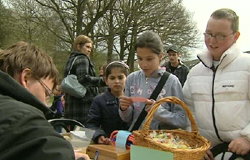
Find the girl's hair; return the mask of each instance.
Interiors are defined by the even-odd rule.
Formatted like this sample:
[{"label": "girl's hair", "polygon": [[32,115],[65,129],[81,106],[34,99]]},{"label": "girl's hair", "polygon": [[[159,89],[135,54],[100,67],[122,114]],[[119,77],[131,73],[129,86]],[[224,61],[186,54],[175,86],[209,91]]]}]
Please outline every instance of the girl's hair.
[{"label": "girl's hair", "polygon": [[57,69],[50,56],[37,48],[35,45],[31,44],[21,41],[20,41],[5,50],[2,50],[0,54],[0,70],[8,74],[12,77],[13,77],[17,74],[21,73],[23,69],[29,68],[31,71],[33,77],[38,79],[42,78],[46,78],[48,77],[52,79],[53,79],[54,84],[53,89],[58,83],[58,79],[59,73]]},{"label": "girl's hair", "polygon": [[155,53],[158,55],[161,55],[159,54],[163,53],[163,44],[160,37],[159,36],[159,35],[151,31],[147,31],[145,32],[141,35],[139,37],[137,40],[135,47],[135,49],[139,48],[143,48],[146,47],[150,49]]},{"label": "girl's hair", "polygon": [[118,61],[114,61],[110,63],[106,66],[106,68],[104,74],[106,77],[107,79],[109,75],[110,75],[113,68],[120,68],[122,73],[123,73],[127,76],[129,72],[129,67],[126,63]]},{"label": "girl's hair", "polygon": [[215,11],[211,14],[211,17],[215,19],[225,19],[230,21],[231,23],[231,27],[234,33],[239,31],[239,18],[236,13],[232,10],[227,8],[221,8],[223,9],[219,9]]},{"label": "girl's hair", "polygon": [[78,49],[77,50],[77,45],[80,45],[81,47],[87,43],[89,43],[93,44],[93,41],[87,36],[83,35],[79,35],[75,40],[73,44],[73,50],[77,51]]}]

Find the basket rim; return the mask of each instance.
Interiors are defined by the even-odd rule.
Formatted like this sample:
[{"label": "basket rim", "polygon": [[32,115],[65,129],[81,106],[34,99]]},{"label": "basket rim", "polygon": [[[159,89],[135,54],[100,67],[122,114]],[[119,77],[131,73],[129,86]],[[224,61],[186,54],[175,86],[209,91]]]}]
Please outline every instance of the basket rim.
[{"label": "basket rim", "polygon": [[191,126],[191,132],[198,135],[199,134],[197,125],[192,114],[192,113],[185,103],[178,98],[173,96],[168,96],[170,97],[165,97],[160,99],[155,102],[150,110],[147,115],[146,118],[145,122],[141,129],[141,132],[142,130],[143,134],[148,135],[149,128],[154,114],[158,108],[162,103],[169,103],[167,102],[178,104],[186,111],[188,119],[190,120]]},{"label": "basket rim", "polygon": [[[171,150],[173,152],[183,152],[188,151],[190,153],[200,151],[205,151],[210,148],[211,144],[206,138],[200,135],[197,135],[191,132],[183,130],[157,130],[158,131],[172,131],[172,133],[181,134],[186,134],[188,136],[193,136],[195,137],[194,141],[200,140],[198,141],[203,142],[203,145],[200,147],[195,148],[191,149],[184,149],[169,147],[164,145],[160,143],[155,142],[154,140],[149,137],[143,137],[139,130],[137,131],[133,131],[133,133],[135,137],[135,139],[139,138],[145,140],[152,145],[152,144],[155,145],[159,146],[163,150]],[[136,145],[141,145],[136,143]],[[155,130],[151,130],[151,131],[155,131]]]}]

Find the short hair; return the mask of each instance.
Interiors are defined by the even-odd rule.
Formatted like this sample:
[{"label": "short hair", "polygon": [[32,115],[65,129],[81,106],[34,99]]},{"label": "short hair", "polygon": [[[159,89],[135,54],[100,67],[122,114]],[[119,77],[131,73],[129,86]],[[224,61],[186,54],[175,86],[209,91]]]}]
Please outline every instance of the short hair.
[{"label": "short hair", "polygon": [[155,53],[158,55],[161,55],[159,54],[163,53],[163,44],[161,39],[158,34],[157,34],[152,31],[148,31],[144,32],[142,35],[141,34],[137,40],[136,44],[135,45],[135,49],[139,48],[143,48],[146,47],[150,49]]},{"label": "short hair", "polygon": [[120,68],[122,73],[124,73],[126,77],[127,77],[127,76],[129,73],[129,69],[128,65],[123,62],[118,61],[114,61],[110,63],[106,66],[106,68],[104,72],[105,77],[108,78],[109,74],[110,75],[113,68]]},{"label": "short hair", "polygon": [[89,43],[93,44],[93,41],[87,36],[83,35],[79,35],[75,40],[73,44],[73,50],[77,51],[78,49],[77,50],[77,45],[83,46],[84,45],[87,43]]},{"label": "short hair", "polygon": [[226,8],[221,8],[223,9],[219,9],[213,12],[210,17],[214,18],[215,19],[224,19],[228,20],[232,23],[231,27],[234,33],[239,31],[239,18],[236,13],[236,12],[233,11],[233,10]]},{"label": "short hair", "polygon": [[5,50],[1,51],[0,58],[0,70],[8,74],[12,77],[14,78],[15,75],[21,73],[23,69],[28,68],[31,70],[32,76],[39,79],[42,78],[46,78],[48,77],[52,79],[54,83],[53,90],[55,87],[58,83],[58,79],[59,73],[52,59],[49,55],[45,53],[41,50],[37,48],[34,44],[30,44],[22,41],[19,41],[11,46]]}]

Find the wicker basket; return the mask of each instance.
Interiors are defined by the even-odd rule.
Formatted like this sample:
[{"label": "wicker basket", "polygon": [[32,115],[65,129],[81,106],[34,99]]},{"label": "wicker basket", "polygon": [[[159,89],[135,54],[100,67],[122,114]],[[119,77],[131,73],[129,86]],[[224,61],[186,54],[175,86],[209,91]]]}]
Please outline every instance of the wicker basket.
[{"label": "wicker basket", "polygon": [[[141,130],[133,131],[133,135],[135,136],[136,145],[141,146],[147,147],[153,149],[161,150],[163,151],[172,152],[174,157],[174,160],[201,160],[204,156],[206,152],[210,147],[210,145],[211,145],[209,141],[203,137],[199,135],[197,126],[196,122],[195,122],[191,112],[188,108],[184,102],[175,97],[167,97],[159,100],[155,103],[149,112],[146,118],[145,124],[143,126]],[[164,102],[169,102],[178,104],[182,106],[186,111],[191,124],[192,131],[191,132],[183,130],[154,130],[155,131],[158,132],[163,131],[167,133],[172,133],[174,137],[175,136],[179,136],[179,138],[186,141],[189,146],[193,148],[194,149],[178,149],[165,146],[152,140],[149,136],[150,132],[154,132],[151,130],[149,130],[150,124],[152,120],[154,114],[157,109],[160,105],[162,103],[166,103]]]}]

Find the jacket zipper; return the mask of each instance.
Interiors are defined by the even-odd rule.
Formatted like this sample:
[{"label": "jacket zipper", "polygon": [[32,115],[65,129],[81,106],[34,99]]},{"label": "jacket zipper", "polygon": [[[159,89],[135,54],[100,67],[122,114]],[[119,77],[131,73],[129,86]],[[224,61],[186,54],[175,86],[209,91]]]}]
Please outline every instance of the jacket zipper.
[{"label": "jacket zipper", "polygon": [[225,55],[222,59],[221,61],[215,69],[214,65],[211,66],[213,67],[209,67],[199,58],[201,57],[197,56],[200,61],[202,62],[205,67],[210,68],[213,72],[212,88],[212,114],[213,124],[215,131],[216,134],[218,138],[221,142],[224,142],[220,136],[216,125],[215,112],[214,114],[215,109],[215,105],[214,92],[214,86],[215,76],[217,69],[221,63],[227,55]]},{"label": "jacket zipper", "polygon": [[216,71],[218,67],[217,65],[216,69],[213,65],[210,69],[213,71],[213,75],[212,88],[212,114],[213,124],[215,131],[216,134],[218,138],[221,142],[224,142],[220,136],[216,125],[215,112],[214,114],[215,109],[215,105],[214,92],[214,84]]}]

